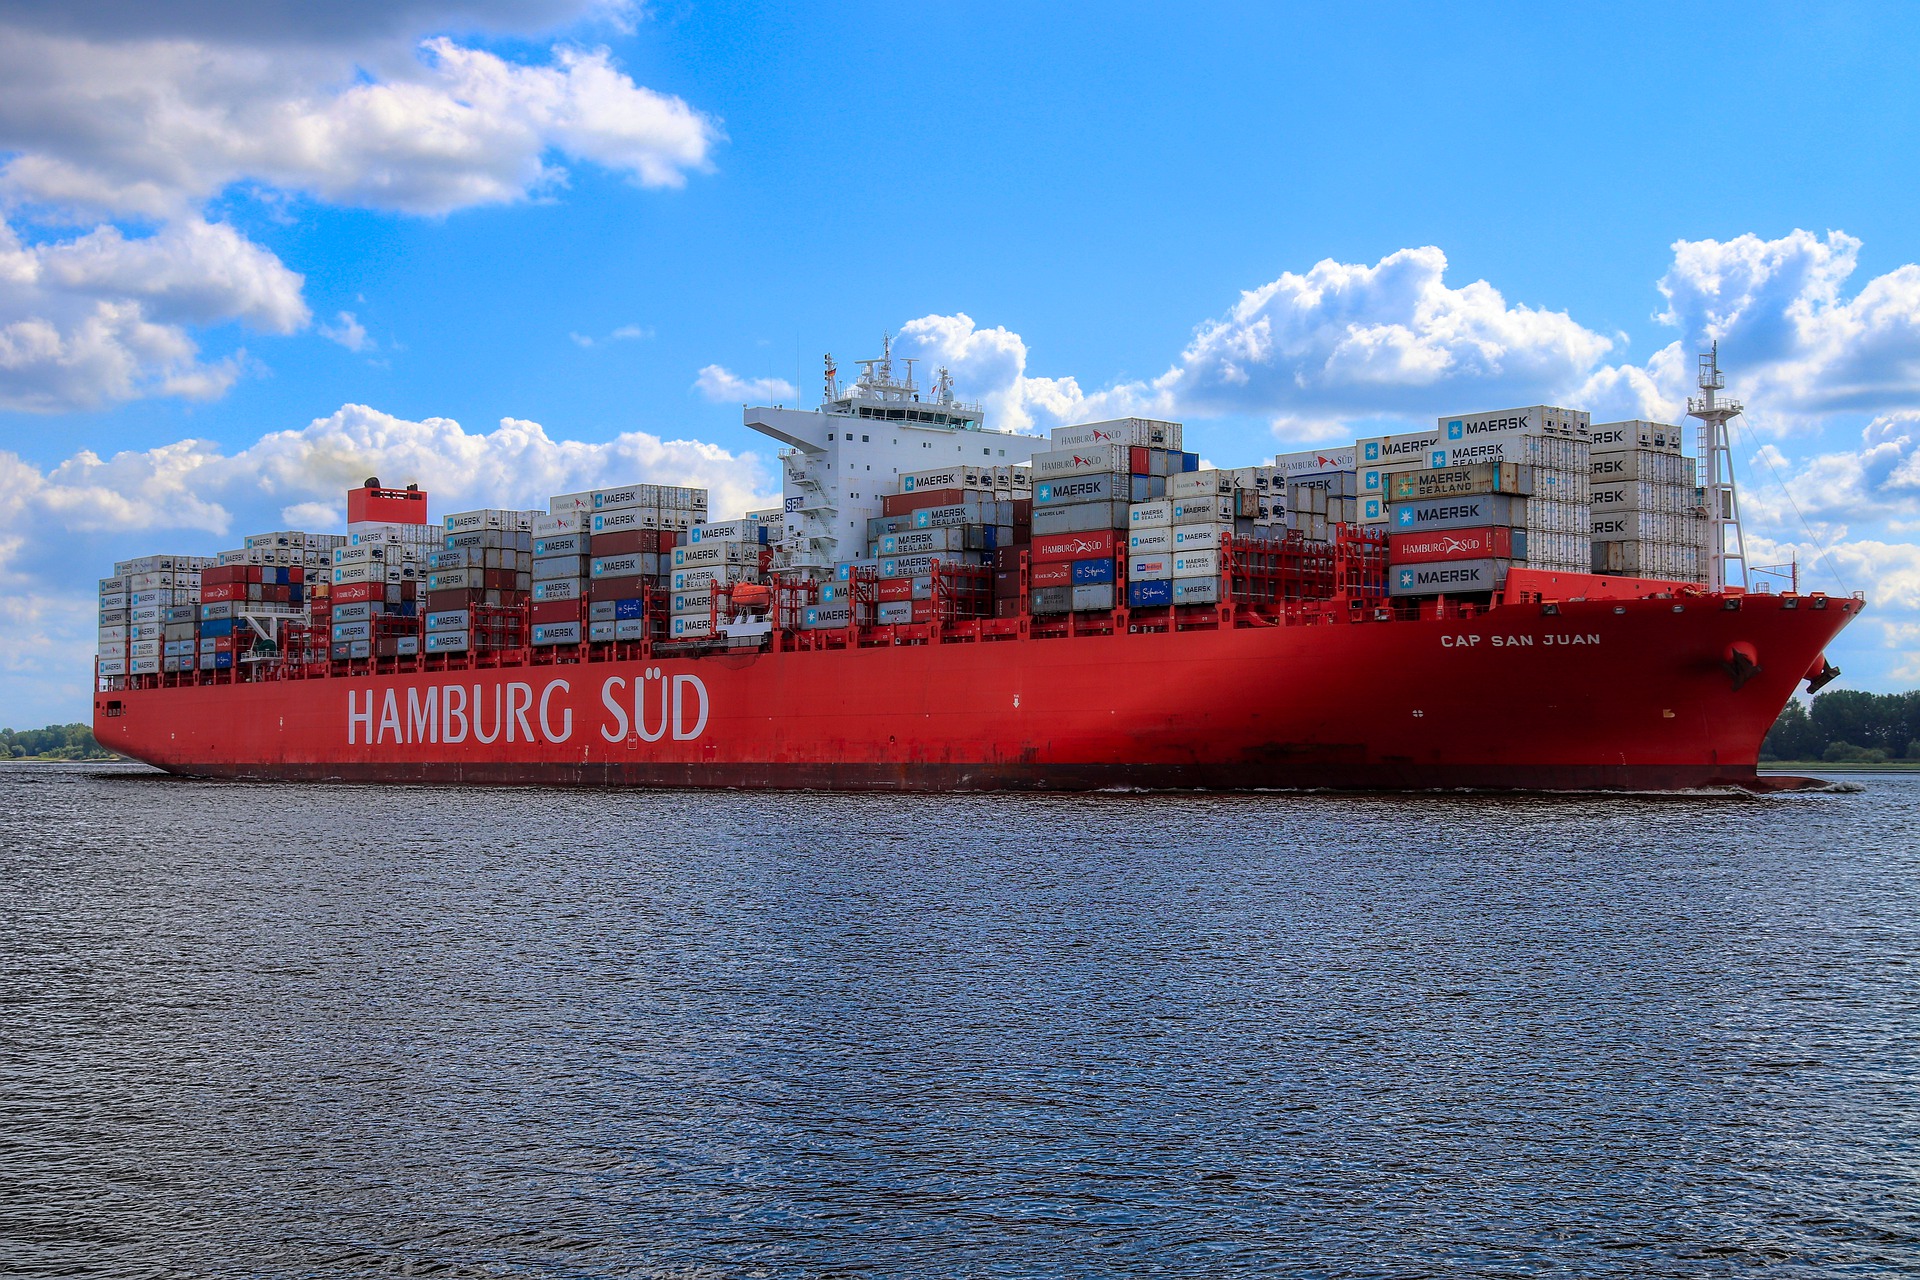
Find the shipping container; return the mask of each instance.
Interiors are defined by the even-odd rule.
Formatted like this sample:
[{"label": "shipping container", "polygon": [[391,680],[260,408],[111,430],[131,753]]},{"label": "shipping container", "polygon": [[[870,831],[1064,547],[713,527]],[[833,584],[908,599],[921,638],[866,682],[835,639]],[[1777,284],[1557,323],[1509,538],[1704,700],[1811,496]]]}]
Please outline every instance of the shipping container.
[{"label": "shipping container", "polygon": [[1114,529],[1104,529],[1063,535],[1035,536],[1031,545],[1030,558],[1034,562],[1084,559],[1098,557],[1113,557],[1117,552],[1117,539]]},{"label": "shipping container", "polygon": [[1123,502],[1091,502],[1062,506],[1037,508],[1033,511],[1030,526],[1032,536],[1061,535],[1126,527],[1130,504]]},{"label": "shipping container", "polygon": [[1220,599],[1220,579],[1216,576],[1200,577],[1177,577],[1170,582],[1173,605],[1185,605],[1217,604]]},{"label": "shipping container", "polygon": [[1493,525],[1519,526],[1526,523],[1527,499],[1508,495],[1485,494],[1401,502],[1392,506],[1390,523],[1398,531],[1433,530]]},{"label": "shipping container", "polygon": [[1055,450],[1083,448],[1102,445],[1126,445],[1179,450],[1182,444],[1182,428],[1180,423],[1136,418],[1128,418],[1055,428],[1051,431],[1050,440]]},{"label": "shipping container", "polygon": [[1393,566],[1388,574],[1389,593],[1397,597],[1444,594],[1470,594],[1494,591],[1504,584],[1508,562],[1490,559],[1442,562]]},{"label": "shipping container", "polygon": [[1394,564],[1456,560],[1489,559],[1526,559],[1526,533],[1503,527],[1485,527],[1392,534],[1389,543],[1389,561]]},{"label": "shipping container", "polygon": [[1172,556],[1172,573],[1175,578],[1215,575],[1220,573],[1222,565],[1221,553],[1216,550],[1200,550],[1187,552],[1175,552]]},{"label": "shipping container", "polygon": [[1128,535],[1128,549],[1131,554],[1144,554],[1161,553],[1171,551],[1175,544],[1173,527],[1168,526],[1133,529]]},{"label": "shipping container", "polygon": [[1530,478],[1518,465],[1481,463],[1472,465],[1419,470],[1394,474],[1392,478],[1391,501],[1406,502],[1425,499],[1499,493],[1520,494],[1526,492]]},{"label": "shipping container", "polygon": [[1128,563],[1128,580],[1133,583],[1171,579],[1173,575],[1172,556],[1164,553],[1130,555]]}]

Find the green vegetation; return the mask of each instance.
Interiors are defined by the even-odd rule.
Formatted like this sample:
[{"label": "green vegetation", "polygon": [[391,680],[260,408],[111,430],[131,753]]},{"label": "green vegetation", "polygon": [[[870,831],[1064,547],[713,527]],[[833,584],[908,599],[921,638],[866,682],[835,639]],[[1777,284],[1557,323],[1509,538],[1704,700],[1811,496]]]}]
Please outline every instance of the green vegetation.
[{"label": "green vegetation", "polygon": [[119,757],[99,746],[87,724],[74,723],[47,727],[41,729],[18,731],[10,728],[0,729],[0,759],[81,760],[111,760]]},{"label": "green vegetation", "polygon": [[1875,765],[1895,761],[1920,762],[1920,690],[1882,696],[1848,689],[1817,695],[1808,707],[1797,699],[1790,701],[1763,742],[1759,759],[1820,762],[1838,765]]}]

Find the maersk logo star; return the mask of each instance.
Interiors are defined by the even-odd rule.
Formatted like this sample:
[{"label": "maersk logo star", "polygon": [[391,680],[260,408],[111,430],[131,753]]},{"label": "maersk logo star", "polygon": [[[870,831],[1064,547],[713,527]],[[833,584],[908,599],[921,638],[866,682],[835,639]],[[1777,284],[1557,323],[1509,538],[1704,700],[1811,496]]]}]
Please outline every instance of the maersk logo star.
[{"label": "maersk logo star", "polygon": [[1412,588],[1415,584],[1415,573],[1410,569],[1402,569],[1399,574],[1399,585],[1405,588]]},{"label": "maersk logo star", "polygon": [[1036,487],[1035,492],[1035,497],[1037,501],[1044,502],[1050,501],[1052,494],[1052,489],[1050,484],[1043,484]]},{"label": "maersk logo star", "polygon": [[1447,431],[1449,439],[1457,440],[1463,438],[1464,434],[1463,423],[1459,420],[1453,420],[1448,423]]}]

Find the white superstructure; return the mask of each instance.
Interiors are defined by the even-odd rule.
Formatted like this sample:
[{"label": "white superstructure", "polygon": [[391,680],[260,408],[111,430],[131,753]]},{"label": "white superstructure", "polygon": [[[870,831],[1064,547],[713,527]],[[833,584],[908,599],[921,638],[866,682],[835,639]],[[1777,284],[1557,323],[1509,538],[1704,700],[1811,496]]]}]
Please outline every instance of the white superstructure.
[{"label": "white superstructure", "polygon": [[889,338],[879,359],[862,361],[864,372],[849,388],[840,388],[831,356],[827,357],[823,402],[815,411],[753,405],[742,412],[745,425],[789,446],[781,452],[787,548],[793,569],[824,571],[865,554],[866,520],[881,515],[881,495],[899,492],[901,475],[951,465],[994,467],[1025,466],[1034,451],[1047,447],[1043,438],[985,429],[982,406],[957,402],[945,369],[941,370],[931,399],[923,400],[913,380],[912,359],[904,359],[905,375],[897,378]]}]

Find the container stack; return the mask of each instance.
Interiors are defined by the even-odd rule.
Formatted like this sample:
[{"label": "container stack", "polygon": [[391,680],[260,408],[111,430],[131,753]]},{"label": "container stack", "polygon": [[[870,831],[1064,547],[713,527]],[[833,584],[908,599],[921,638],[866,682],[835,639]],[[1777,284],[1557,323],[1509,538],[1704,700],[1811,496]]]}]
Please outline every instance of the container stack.
[{"label": "container stack", "polygon": [[1167,497],[1129,505],[1126,603],[1131,608],[1217,603],[1225,549],[1231,536],[1253,536],[1262,502],[1257,489],[1239,487],[1236,471],[1195,471],[1172,477]]},{"label": "container stack", "polygon": [[[530,602],[529,617],[533,635],[539,645],[574,644],[595,639],[591,619],[591,493],[556,496],[549,501],[549,510],[531,519]],[[610,628],[606,638],[613,639]]]},{"label": "container stack", "polygon": [[1551,406],[1530,407],[1440,418],[1437,430],[1442,439],[1433,452],[1433,467],[1447,468],[1496,463],[1518,465],[1529,478],[1525,505],[1528,566],[1561,572],[1591,572],[1590,449],[1590,414]]},{"label": "container stack", "polygon": [[112,577],[99,580],[97,651],[101,677],[152,675],[182,667],[167,665],[167,657],[179,655],[169,651],[169,627],[177,634],[184,619],[189,626],[198,598],[200,575],[208,561],[200,557],[157,555],[117,562]]},{"label": "container stack", "polygon": [[98,580],[98,624],[96,653],[98,673],[101,677],[122,678],[128,674],[127,666],[131,608],[128,587],[128,575],[117,573],[112,576]]},{"label": "container stack", "polygon": [[[589,638],[596,642],[636,639],[669,629],[670,610],[656,622],[652,609],[656,600],[669,604],[675,547],[687,540],[691,528],[706,521],[709,495],[705,489],[641,484],[629,484],[592,491],[585,498],[589,511],[588,618]],[[577,494],[553,502],[554,509],[574,504]]]},{"label": "container stack", "polygon": [[769,526],[759,521],[745,518],[733,521],[697,524],[688,530],[685,542],[671,546],[665,559],[670,560],[669,639],[696,640],[713,637],[717,620],[726,621],[729,589],[740,584],[764,582],[763,565],[770,563]]},{"label": "container stack", "polygon": [[1338,525],[1360,522],[1363,516],[1354,446],[1331,450],[1310,450],[1277,455],[1273,471],[1284,493],[1285,527],[1300,534],[1307,541],[1322,543],[1331,542]]},{"label": "container stack", "polygon": [[[1198,500],[1221,484],[1233,487],[1233,472],[1199,472],[1199,456],[1182,451],[1182,424],[1143,419],[1124,419],[1113,422],[1058,428],[1051,433],[1052,450],[1034,455],[1031,464],[1034,483],[1028,608],[1035,615],[1109,611],[1123,601],[1136,505],[1165,504],[1177,488]],[[1158,533],[1147,534],[1151,542],[1170,541]]]},{"label": "container stack", "polygon": [[1706,581],[1708,525],[1697,495],[1696,460],[1682,454],[1682,429],[1671,425],[1637,420],[1596,425],[1591,436],[1591,570],[1596,573],[1696,582]]},{"label": "container stack", "polygon": [[507,509],[486,509],[449,514],[437,527],[441,546],[427,557],[425,578],[426,600],[420,646],[425,653],[451,653],[519,647],[527,643],[526,607],[531,595],[532,522],[540,512]]},{"label": "container stack", "polygon": [[278,647],[290,627],[306,623],[306,566],[276,562],[294,558],[297,553],[284,548],[257,547],[220,555],[225,562],[202,571],[195,641],[196,667],[201,670],[228,670],[257,647]]},{"label": "container stack", "polygon": [[[877,604],[872,622],[880,626],[931,622],[936,611],[934,566],[979,568],[980,574],[956,582],[955,606],[959,616],[990,616],[997,596],[988,569],[1011,564],[1011,595],[1017,607],[1017,560],[1007,560],[1030,534],[1031,502],[1007,496],[1021,491],[1018,481],[1031,474],[1024,468],[961,465],[902,474],[898,493],[881,495],[881,515],[866,520],[865,557],[836,566],[836,583],[848,583],[856,570],[871,570],[877,577]],[[825,595],[813,615],[817,627],[846,626],[852,618],[851,599],[827,601]]]}]

